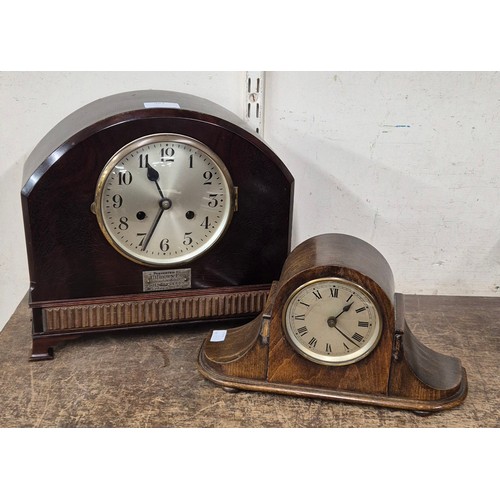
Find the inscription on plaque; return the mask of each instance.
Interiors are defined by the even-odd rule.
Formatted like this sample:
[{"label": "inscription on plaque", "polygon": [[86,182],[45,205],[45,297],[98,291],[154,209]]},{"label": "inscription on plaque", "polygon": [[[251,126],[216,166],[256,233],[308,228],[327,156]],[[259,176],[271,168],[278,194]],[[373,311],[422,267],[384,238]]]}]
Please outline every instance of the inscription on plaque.
[{"label": "inscription on plaque", "polygon": [[147,271],[143,271],[143,291],[147,292],[150,291],[159,291],[191,288],[191,269],[178,269],[174,270],[169,270]]}]

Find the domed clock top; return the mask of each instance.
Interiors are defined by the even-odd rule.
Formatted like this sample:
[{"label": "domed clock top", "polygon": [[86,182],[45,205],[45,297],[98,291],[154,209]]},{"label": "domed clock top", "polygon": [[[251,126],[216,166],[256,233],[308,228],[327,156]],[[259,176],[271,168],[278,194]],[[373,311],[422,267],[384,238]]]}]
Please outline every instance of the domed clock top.
[{"label": "domed clock top", "polygon": [[293,178],[284,163],[242,119],[214,102],[189,94],[159,90],[139,90],[108,96],[88,104],[69,115],[49,131],[32,152],[25,163],[22,202],[30,275],[30,305],[33,310],[33,359],[50,359],[54,344],[87,334],[156,327],[171,323],[253,317],[261,311],[273,280],[277,279],[290,249],[293,196]]}]

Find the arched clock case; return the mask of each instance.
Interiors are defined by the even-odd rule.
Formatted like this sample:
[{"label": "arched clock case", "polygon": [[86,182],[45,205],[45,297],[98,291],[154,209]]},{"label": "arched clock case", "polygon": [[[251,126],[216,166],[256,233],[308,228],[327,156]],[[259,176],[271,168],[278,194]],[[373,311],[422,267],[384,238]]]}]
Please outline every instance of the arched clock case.
[{"label": "arched clock case", "polygon": [[393,274],[385,258],[369,244],[352,236],[340,234],[324,234],[309,239],[293,250],[285,262],[280,279],[274,282],[267,302],[261,314],[248,324],[226,330],[214,331],[205,340],[199,352],[199,369],[206,378],[228,389],[241,389],[258,391],[427,412],[453,408],[463,401],[467,393],[466,373],[458,359],[435,352],[423,345],[411,331],[405,319],[403,295],[395,293]]},{"label": "arched clock case", "polygon": [[293,195],[293,178],[283,163],[269,147],[236,116],[210,101],[182,93],[162,91],[138,91],[114,95],[91,103],[76,111],[54,127],[36,147],[25,163],[23,188],[21,192],[30,276],[30,304],[33,320],[33,360],[52,358],[55,344],[89,334],[158,327],[174,323],[255,317],[263,308],[272,282],[276,279],[289,252]]}]

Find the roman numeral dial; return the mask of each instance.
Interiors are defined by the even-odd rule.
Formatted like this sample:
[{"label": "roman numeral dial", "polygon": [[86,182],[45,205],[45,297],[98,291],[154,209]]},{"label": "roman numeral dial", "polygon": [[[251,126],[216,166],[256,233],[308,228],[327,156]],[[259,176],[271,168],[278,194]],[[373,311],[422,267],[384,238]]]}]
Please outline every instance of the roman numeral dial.
[{"label": "roman numeral dial", "polygon": [[231,221],[235,205],[235,189],[228,171],[221,159],[205,145],[195,139],[175,134],[154,134],[137,139],[125,146],[112,157],[101,172],[96,189],[94,208],[100,228],[108,242],[121,254],[133,261],[153,266],[167,266],[189,261],[204,254],[221,238]]},{"label": "roman numeral dial", "polygon": [[355,363],[370,354],[378,343],[382,330],[382,322],[379,309],[372,295],[358,284],[339,278],[322,278],[305,283],[290,294],[285,306],[283,318],[283,325],[287,338],[298,353],[313,362],[334,366]]}]

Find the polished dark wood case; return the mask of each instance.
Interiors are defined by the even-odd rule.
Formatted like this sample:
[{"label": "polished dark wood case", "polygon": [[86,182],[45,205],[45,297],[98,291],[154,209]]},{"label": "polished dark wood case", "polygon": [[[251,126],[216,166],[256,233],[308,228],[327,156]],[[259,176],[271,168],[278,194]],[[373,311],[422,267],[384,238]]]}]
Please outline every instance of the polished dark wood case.
[{"label": "polished dark wood case", "polygon": [[[162,91],[139,91],[120,94],[101,99],[81,108],[56,125],[36,147],[25,163],[24,186],[21,193],[30,273],[30,305],[33,311],[33,360],[52,357],[52,347],[59,342],[88,333],[161,325],[178,322],[255,316],[263,307],[272,281],[278,278],[284,261],[289,253],[293,196],[293,177],[277,155],[236,116],[210,101],[181,93]],[[118,149],[137,138],[154,133],[173,133],[187,135],[204,143],[223,160],[238,191],[238,208],[224,237],[208,252],[194,261],[170,268],[191,268],[192,288],[188,290],[143,293],[143,271],[156,269],[135,263],[122,256],[110,246],[99,229],[95,216],[90,210],[98,177],[105,164]],[[177,103],[181,109],[163,107],[146,108],[144,102]]]},{"label": "polished dark wood case", "polygon": [[[199,352],[199,367],[202,374],[210,380],[227,388],[252,390],[382,406],[426,412],[448,409],[461,404],[467,393],[466,373],[458,359],[435,352],[423,345],[413,334],[405,321],[403,295],[395,293],[393,274],[385,258],[369,244],[352,236],[340,234],[326,234],[313,237],[299,245],[286,260],[280,279],[273,283],[268,300],[261,314],[248,324],[228,330],[224,342],[211,342],[211,336],[206,338]],[[325,366],[309,361],[293,349],[285,334],[282,321],[285,304],[291,293],[306,281],[326,277],[339,277],[356,283],[369,291],[379,305],[384,328],[377,346],[366,358],[347,366]]]}]

